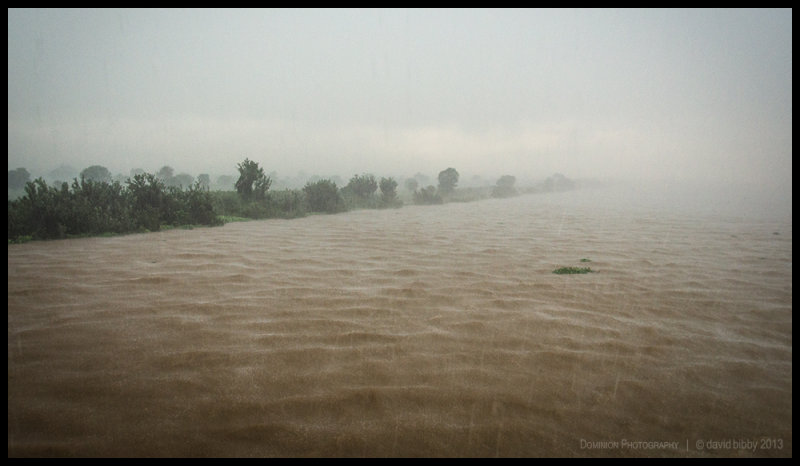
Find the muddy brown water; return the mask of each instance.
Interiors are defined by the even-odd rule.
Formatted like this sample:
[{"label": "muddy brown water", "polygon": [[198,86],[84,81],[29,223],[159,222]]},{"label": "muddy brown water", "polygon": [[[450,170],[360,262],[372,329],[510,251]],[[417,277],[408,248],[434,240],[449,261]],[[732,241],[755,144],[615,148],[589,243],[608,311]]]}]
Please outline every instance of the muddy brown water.
[{"label": "muddy brown water", "polygon": [[[596,193],[575,192],[456,204],[228,224],[223,227],[8,245],[8,456],[792,456],[792,221],[660,210],[604,207]],[[590,267],[596,273],[558,276],[551,271],[561,266]]]}]

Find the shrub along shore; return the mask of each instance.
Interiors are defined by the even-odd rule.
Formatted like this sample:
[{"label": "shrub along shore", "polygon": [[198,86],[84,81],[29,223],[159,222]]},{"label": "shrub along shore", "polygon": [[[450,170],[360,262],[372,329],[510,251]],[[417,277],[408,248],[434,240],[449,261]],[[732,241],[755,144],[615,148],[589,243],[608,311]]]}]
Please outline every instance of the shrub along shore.
[{"label": "shrub along shore", "polygon": [[[121,234],[198,226],[217,226],[227,222],[255,219],[303,217],[311,213],[337,213],[355,209],[399,208],[404,204],[397,194],[397,182],[392,178],[376,179],[372,174],[356,175],[342,189],[329,179],[308,182],[303,189],[287,189],[270,191],[271,180],[255,162],[246,159],[237,166],[240,176],[236,183],[236,191],[212,191],[199,181],[186,187],[165,185],[164,180],[153,174],[139,173],[123,182],[91,179],[85,176],[59,186],[49,185],[41,178],[26,182],[23,196],[8,201],[8,243],[27,241]],[[457,189],[458,172],[450,167],[439,173],[439,186],[413,187],[411,199],[414,204],[438,204],[446,202],[464,202],[496,197],[517,196],[513,175],[502,176],[495,187]]]}]

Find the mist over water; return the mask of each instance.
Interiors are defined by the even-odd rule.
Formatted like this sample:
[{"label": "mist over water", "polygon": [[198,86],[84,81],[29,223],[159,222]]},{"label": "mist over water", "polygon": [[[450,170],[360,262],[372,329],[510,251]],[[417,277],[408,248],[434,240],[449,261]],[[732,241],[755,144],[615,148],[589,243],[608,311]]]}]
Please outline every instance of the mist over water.
[{"label": "mist over water", "polygon": [[[767,212],[760,197],[749,204],[724,192],[705,196],[661,186],[629,185],[465,203],[229,224],[223,227],[123,236],[8,245],[8,456],[72,455],[201,456],[792,456],[792,207]],[[561,266],[589,266],[595,273],[557,276],[551,272]],[[757,449],[742,448],[744,439],[756,442]]]},{"label": "mist over water", "polygon": [[792,205],[791,187],[777,184],[727,183],[711,180],[705,183],[683,180],[668,180],[628,179],[606,182],[597,188],[601,197],[597,199],[583,191],[564,193],[577,201],[581,199],[600,208],[626,210],[630,213],[680,213],[692,216],[707,217],[732,217],[746,221],[787,221],[791,223]]}]

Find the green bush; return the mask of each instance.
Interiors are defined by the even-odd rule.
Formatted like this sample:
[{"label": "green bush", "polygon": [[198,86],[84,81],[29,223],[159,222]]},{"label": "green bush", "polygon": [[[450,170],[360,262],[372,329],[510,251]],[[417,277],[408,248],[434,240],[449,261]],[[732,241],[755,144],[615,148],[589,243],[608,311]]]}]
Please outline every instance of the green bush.
[{"label": "green bush", "polygon": [[48,239],[64,237],[67,229],[65,222],[64,214],[69,215],[69,211],[63,208],[69,197],[69,194],[48,186],[42,178],[38,178],[31,182],[27,182],[25,186],[25,194],[20,198],[9,202],[9,240],[24,236],[30,236],[35,239]]},{"label": "green bush", "polygon": [[216,225],[221,223],[216,214],[210,194],[197,183],[185,191],[175,187],[166,188],[163,182],[151,174],[136,174],[124,187],[118,182],[101,182],[82,177],[80,181],[74,180],[71,186],[63,182],[60,187],[50,186],[40,178],[26,184],[25,193],[21,198],[8,202],[8,238],[12,243],[28,237],[34,239],[53,239],[77,236],[123,233],[145,230],[156,231],[163,225]]},{"label": "green bush", "polygon": [[218,216],[225,217],[257,219],[274,218],[293,218],[305,216],[307,210],[303,190],[283,190],[270,192],[263,200],[246,201],[235,191],[214,191],[209,193],[214,213]]},{"label": "green bush", "polygon": [[167,203],[167,189],[163,181],[152,174],[146,173],[134,175],[133,179],[128,179],[127,183],[131,196],[133,215],[137,227],[151,231],[158,231],[163,220],[169,223],[168,219],[170,215]]},{"label": "green bush", "polygon": [[210,193],[213,208],[217,215],[222,216],[242,217],[243,203],[241,198],[236,191],[211,191]]},{"label": "green bush", "polygon": [[286,190],[271,192],[270,201],[273,211],[273,216],[284,218],[295,218],[304,216],[306,212],[305,200],[303,191],[286,189]]},{"label": "green bush", "polygon": [[553,271],[554,274],[585,274],[593,272],[590,268],[586,267],[562,267]]},{"label": "green bush", "polygon": [[222,223],[218,218],[213,208],[213,205],[209,191],[205,189],[200,181],[196,181],[194,185],[190,186],[187,190],[179,193],[181,200],[180,204],[183,208],[182,211],[182,216],[179,220],[179,224],[218,225]]},{"label": "green bush", "polygon": [[302,189],[305,194],[306,203],[310,212],[335,213],[345,211],[346,209],[344,202],[335,183],[328,179],[324,179],[312,183],[310,182]]},{"label": "green bush", "polygon": [[62,208],[67,209],[68,213],[66,220],[67,235],[93,235],[107,232],[114,233],[122,233],[130,231],[134,228],[134,223],[131,217],[130,193],[118,182],[108,183],[81,178],[80,182],[74,179],[71,193],[66,183],[62,184],[60,192]]}]

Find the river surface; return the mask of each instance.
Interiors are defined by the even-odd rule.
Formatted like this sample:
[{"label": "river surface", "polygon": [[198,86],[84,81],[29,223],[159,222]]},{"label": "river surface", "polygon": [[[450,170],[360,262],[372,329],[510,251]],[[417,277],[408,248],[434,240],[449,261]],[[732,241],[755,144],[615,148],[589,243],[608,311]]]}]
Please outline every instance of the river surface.
[{"label": "river surface", "polygon": [[[709,209],[670,209],[656,202],[622,202],[602,189],[474,202],[227,224],[222,227],[8,245],[8,456],[664,456],[792,456],[792,219],[722,213]],[[552,274],[558,267],[590,267],[594,273],[576,275]]]}]

